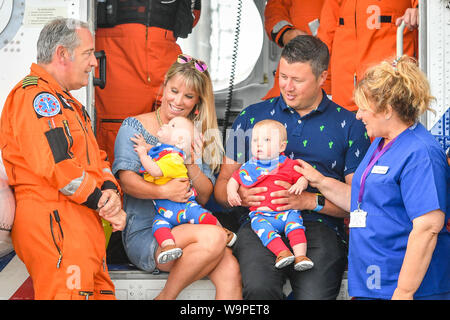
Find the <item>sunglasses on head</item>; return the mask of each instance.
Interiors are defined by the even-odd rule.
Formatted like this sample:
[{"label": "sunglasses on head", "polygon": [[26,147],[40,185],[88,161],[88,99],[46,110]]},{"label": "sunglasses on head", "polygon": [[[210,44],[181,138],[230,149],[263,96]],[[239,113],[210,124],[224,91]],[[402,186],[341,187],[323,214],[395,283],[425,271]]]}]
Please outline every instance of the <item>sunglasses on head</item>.
[{"label": "sunglasses on head", "polygon": [[193,61],[194,63],[195,68],[200,72],[203,72],[207,70],[207,66],[206,63],[200,60],[198,60],[186,54],[180,54],[179,56],[178,54],[177,62],[181,64],[183,64]]}]

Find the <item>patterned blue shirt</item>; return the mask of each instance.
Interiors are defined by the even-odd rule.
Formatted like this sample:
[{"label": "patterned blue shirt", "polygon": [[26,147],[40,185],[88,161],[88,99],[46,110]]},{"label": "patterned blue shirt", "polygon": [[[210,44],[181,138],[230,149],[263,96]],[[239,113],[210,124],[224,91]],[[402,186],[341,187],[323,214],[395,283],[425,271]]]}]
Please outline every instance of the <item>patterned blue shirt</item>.
[{"label": "patterned blue shirt", "polygon": [[[302,117],[292,108],[287,105],[281,96],[251,105],[243,110],[233,123],[232,129],[227,132],[226,154],[228,158],[241,163],[247,162],[251,155],[250,152],[251,130],[256,123],[265,119],[272,119],[281,122],[287,129],[288,140],[285,155],[293,159],[301,159],[309,163],[325,176],[331,177],[343,182],[345,181],[345,176],[354,172],[368,149],[370,142],[362,122],[356,119],[355,114],[345,109],[328,99],[323,91],[323,99],[317,108]],[[303,216],[305,221],[312,220],[325,222],[335,229],[341,229],[343,225],[343,219],[337,219],[323,214],[309,212],[311,213]],[[318,192],[315,188],[308,187],[307,191]]]}]

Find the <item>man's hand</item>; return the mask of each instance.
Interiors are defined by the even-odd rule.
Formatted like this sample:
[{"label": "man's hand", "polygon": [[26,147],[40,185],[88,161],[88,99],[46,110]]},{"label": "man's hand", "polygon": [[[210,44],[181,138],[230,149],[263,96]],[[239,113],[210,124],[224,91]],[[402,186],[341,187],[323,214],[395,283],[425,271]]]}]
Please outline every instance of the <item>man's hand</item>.
[{"label": "man's hand", "polygon": [[118,194],[115,190],[111,189],[106,189],[102,191],[102,195],[99,200],[98,205],[98,211],[101,217],[102,217],[107,220],[112,217],[119,213],[121,209],[121,200]]},{"label": "man's hand", "polygon": [[299,29],[292,29],[287,31],[286,31],[283,36],[283,40],[282,38],[283,45],[285,45],[291,40],[297,36],[302,35],[307,35],[307,33]]},{"label": "man's hand", "polygon": [[267,187],[263,187],[247,188],[240,186],[238,190],[238,193],[241,199],[241,206],[250,207],[256,206],[256,207],[261,205],[261,201],[262,201],[266,198],[263,196],[258,196],[259,193],[267,191]]},{"label": "man's hand", "polygon": [[401,25],[402,21],[406,22],[405,23],[405,26],[411,31],[418,27],[419,21],[419,12],[418,8],[410,8],[406,9],[405,14],[401,17],[397,18],[396,23],[397,27]]},{"label": "man's hand", "polygon": [[119,213],[112,217],[107,219],[103,217],[106,220],[111,223],[112,228],[112,232],[119,231],[123,231],[125,227],[126,223],[126,213],[122,210],[120,210]]},{"label": "man's hand", "polygon": [[275,191],[271,193],[271,197],[277,198],[270,201],[274,204],[278,204],[280,205],[277,209],[277,211],[282,211],[294,209],[295,210],[311,210],[316,207],[315,200],[315,194],[308,192],[303,192],[298,195],[288,192],[292,185],[284,181],[278,180],[274,182],[276,185],[283,186],[284,190]]}]

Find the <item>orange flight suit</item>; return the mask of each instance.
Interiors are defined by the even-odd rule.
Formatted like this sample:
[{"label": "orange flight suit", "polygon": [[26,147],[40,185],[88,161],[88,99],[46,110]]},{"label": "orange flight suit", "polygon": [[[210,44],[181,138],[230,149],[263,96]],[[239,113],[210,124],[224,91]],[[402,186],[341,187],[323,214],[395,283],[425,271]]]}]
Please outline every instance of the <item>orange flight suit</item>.
[{"label": "orange flight suit", "polygon": [[99,149],[92,128],[92,124],[84,107],[69,93],[64,91],[54,79],[40,65],[32,64],[30,74],[14,87],[7,99],[2,112],[0,131],[0,147],[9,181],[14,190],[16,199],[16,213],[11,235],[15,251],[19,257],[25,264],[32,279],[36,299],[115,299],[114,286],[110,279],[106,264],[105,237],[100,217],[95,210],[101,195],[101,189],[117,189],[118,185],[111,171],[104,152]]},{"label": "orange flight suit", "polygon": [[[97,141],[101,149],[106,151],[111,164],[114,159],[114,144],[117,133],[124,119],[131,116],[153,111],[156,105],[160,104],[163,89],[162,85],[166,73],[170,66],[176,61],[177,56],[183,52],[177,43],[173,31],[150,24],[128,22],[120,23],[112,27],[102,27],[97,29],[95,39],[97,51],[102,50],[106,52],[106,85],[104,89],[95,88]],[[200,10],[193,9],[194,21],[192,27],[196,25],[200,17]],[[157,14],[167,20],[172,18],[170,11],[162,11]],[[156,15],[152,10],[159,9],[152,4],[150,12]]]},{"label": "orange flight suit", "polygon": [[[282,38],[285,32],[291,29],[299,29],[308,33],[311,34],[308,24],[312,21],[319,18],[322,6],[324,0],[269,0],[266,5],[264,13],[265,17],[265,29],[269,38],[281,47],[283,47]],[[279,65],[278,65],[274,79],[274,84],[273,86],[262,99],[264,100],[280,96],[279,81]],[[330,90],[330,85],[326,83],[323,87],[327,94]]]},{"label": "orange flight suit", "polygon": [[[416,8],[418,1],[416,0],[330,0],[326,0],[322,8],[318,37],[326,43],[331,53],[331,93],[333,101],[351,111],[358,110],[353,100],[353,91],[357,82],[363,76],[366,69],[371,66],[389,58],[396,58],[396,36],[397,30],[396,19],[404,15],[407,8]],[[404,54],[415,57],[417,53],[417,30],[411,31],[405,28],[403,41],[404,45]]]}]

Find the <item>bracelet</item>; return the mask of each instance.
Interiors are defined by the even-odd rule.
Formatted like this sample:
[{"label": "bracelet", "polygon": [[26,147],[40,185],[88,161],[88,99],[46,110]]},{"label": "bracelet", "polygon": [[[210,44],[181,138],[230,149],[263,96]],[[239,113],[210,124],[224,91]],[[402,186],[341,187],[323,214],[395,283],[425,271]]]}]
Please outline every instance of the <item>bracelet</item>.
[{"label": "bracelet", "polygon": [[191,164],[193,167],[194,165],[197,166],[199,172],[197,173],[195,177],[191,178],[189,178],[191,183],[192,186],[192,184],[198,177],[202,172],[199,166],[195,164]]},{"label": "bracelet", "polygon": [[316,193],[316,207],[311,211],[317,212],[321,211],[323,208],[325,204],[325,198],[322,194],[318,193]]}]

